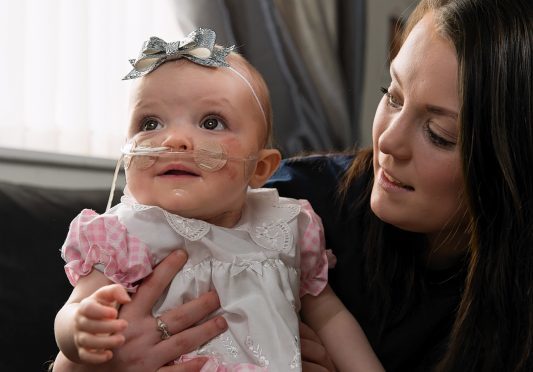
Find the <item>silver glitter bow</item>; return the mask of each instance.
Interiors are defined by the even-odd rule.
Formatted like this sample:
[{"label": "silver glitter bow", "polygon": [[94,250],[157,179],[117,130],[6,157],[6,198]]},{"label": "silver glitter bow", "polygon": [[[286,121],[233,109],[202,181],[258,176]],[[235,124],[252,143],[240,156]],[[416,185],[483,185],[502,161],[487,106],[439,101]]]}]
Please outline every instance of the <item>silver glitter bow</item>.
[{"label": "silver glitter bow", "polygon": [[129,60],[134,68],[122,80],[134,79],[146,75],[158,67],[165,62],[181,58],[185,58],[202,66],[215,67],[229,66],[225,59],[228,54],[233,50],[233,46],[228,48],[216,46],[215,43],[216,36],[215,32],[209,29],[199,28],[188,35],[182,40],[174,42],[168,43],[157,37],[152,37],[143,43],[139,57],[135,60]]}]

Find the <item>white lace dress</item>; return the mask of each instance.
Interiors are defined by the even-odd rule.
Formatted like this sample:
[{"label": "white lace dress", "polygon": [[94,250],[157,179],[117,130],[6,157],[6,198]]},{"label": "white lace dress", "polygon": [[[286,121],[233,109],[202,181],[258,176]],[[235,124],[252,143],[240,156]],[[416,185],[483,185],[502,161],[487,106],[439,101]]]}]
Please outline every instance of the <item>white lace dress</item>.
[{"label": "white lace dress", "polygon": [[62,255],[66,262],[65,269],[73,286],[81,275],[87,275],[94,266],[114,282],[122,284],[130,291],[134,291],[139,281],[150,273],[153,267],[170,253],[181,246],[188,251],[189,259],[185,266],[173,279],[167,291],[153,308],[153,315],[157,316],[212,289],[218,293],[221,303],[221,312],[230,326],[227,331],[185,358],[199,355],[211,357],[204,370],[213,371],[297,371],[301,370],[297,313],[300,307],[300,297],[306,294],[317,295],[326,285],[328,267],[321,222],[306,201],[280,198],[275,189],[255,189],[249,191],[241,220],[232,228],[219,227],[200,220],[188,219],[169,213],[158,207],[137,204],[131,197],[123,196],[120,204],[101,215],[86,209],[73,220],[65,243],[62,248]]}]

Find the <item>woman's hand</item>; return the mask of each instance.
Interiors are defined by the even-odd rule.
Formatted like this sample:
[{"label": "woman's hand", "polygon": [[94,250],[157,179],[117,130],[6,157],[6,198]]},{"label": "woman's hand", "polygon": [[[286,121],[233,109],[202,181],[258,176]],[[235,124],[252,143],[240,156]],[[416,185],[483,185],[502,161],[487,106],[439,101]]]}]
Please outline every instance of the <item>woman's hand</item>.
[{"label": "woman's hand", "polygon": [[186,252],[179,250],[167,257],[155,268],[153,272],[139,287],[131,302],[123,305],[120,311],[119,318],[124,319],[128,322],[128,326],[124,333],[126,341],[120,348],[113,350],[114,356],[112,360],[100,365],[83,366],[72,363],[60,353],[56,359],[53,371],[113,371],[144,372],[157,371],[161,372],[182,371],[198,371],[205,361],[199,358],[183,364],[164,366],[182,355],[192,351],[227,329],[227,324],[224,318],[219,316],[198,325],[195,324],[220,307],[220,303],[215,292],[209,292],[196,299],[164,313],[160,318],[167,326],[171,336],[166,340],[161,339],[162,332],[158,329],[156,319],[151,315],[152,308],[178,271],[182,268],[187,259]]},{"label": "woman's hand", "polygon": [[324,346],[323,346],[319,337],[311,328],[301,321],[299,326],[300,334],[300,338],[302,361],[302,368],[303,372],[335,372],[337,371]]}]

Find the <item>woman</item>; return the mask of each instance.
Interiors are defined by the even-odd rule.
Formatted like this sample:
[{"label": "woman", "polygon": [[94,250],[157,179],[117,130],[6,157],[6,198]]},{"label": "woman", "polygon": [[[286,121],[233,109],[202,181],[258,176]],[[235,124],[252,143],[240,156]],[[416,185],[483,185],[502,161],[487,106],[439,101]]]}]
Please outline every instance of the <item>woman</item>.
[{"label": "woman", "polygon": [[[271,182],[285,196],[308,199],[324,222],[327,244],[337,256],[337,265],[331,273],[331,286],[359,321],[376,353],[387,370],[496,371],[533,370],[533,177],[528,173],[533,165],[533,6],[529,0],[423,0],[410,17],[401,49],[391,63],[391,83],[377,109],[373,129],[373,149],[354,156],[307,157],[286,162]],[[176,309],[164,319],[174,336],[169,341],[159,342],[154,320],[149,313],[153,299],[142,298],[142,291],[120,314],[131,322],[144,322],[141,338],[129,338],[120,355],[133,354],[154,370],[180,353],[194,348],[220,331],[214,320],[188,328],[216,306],[216,294],[211,294],[188,305],[191,309]],[[302,325],[302,353],[307,371],[333,370],[319,341],[309,329]],[[136,362],[118,357],[116,361],[122,370],[135,370]],[[154,275],[171,276],[173,256]],[[165,281],[150,280],[145,286],[158,286],[163,290]],[[187,370],[183,365],[158,370]],[[212,304],[204,309],[198,301],[206,301]]]}]

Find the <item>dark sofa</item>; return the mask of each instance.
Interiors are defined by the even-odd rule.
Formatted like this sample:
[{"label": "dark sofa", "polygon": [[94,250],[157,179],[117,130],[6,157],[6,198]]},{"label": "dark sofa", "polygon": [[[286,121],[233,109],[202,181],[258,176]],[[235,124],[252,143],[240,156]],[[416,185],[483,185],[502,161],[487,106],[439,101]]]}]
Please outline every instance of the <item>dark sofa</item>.
[{"label": "dark sofa", "polygon": [[59,250],[66,235],[70,222],[82,208],[90,208],[100,212],[104,212],[109,190],[64,190],[18,185],[0,182],[0,272],[2,276],[0,283],[0,371],[46,371],[48,363],[57,353],[53,330],[54,316],[68,297],[71,287],[65,275]]}]

